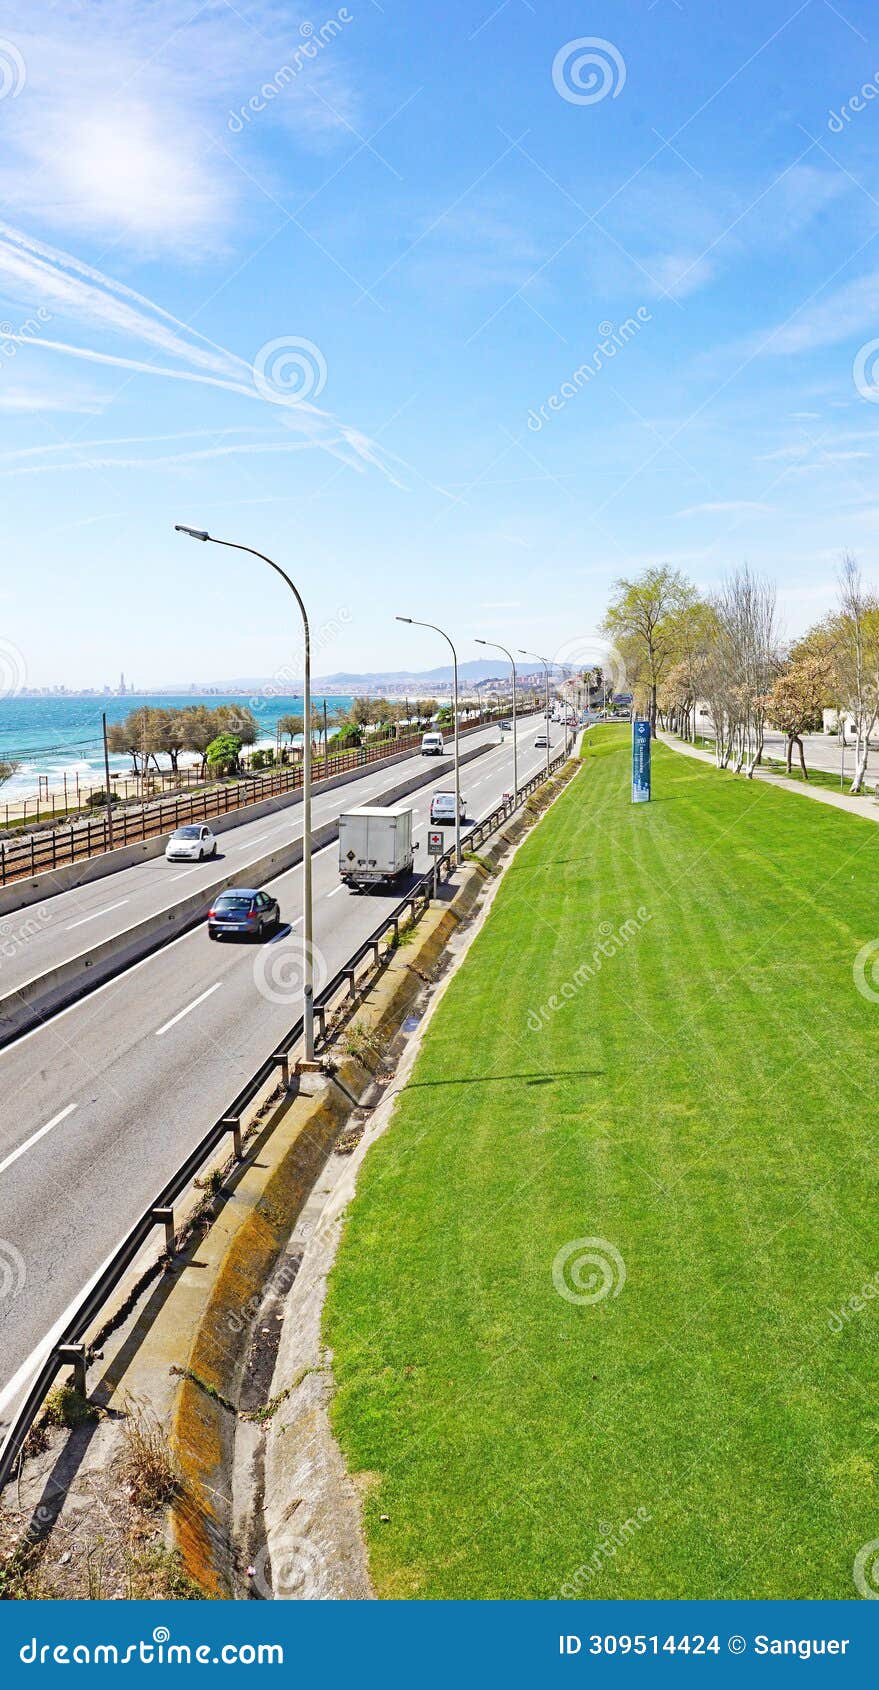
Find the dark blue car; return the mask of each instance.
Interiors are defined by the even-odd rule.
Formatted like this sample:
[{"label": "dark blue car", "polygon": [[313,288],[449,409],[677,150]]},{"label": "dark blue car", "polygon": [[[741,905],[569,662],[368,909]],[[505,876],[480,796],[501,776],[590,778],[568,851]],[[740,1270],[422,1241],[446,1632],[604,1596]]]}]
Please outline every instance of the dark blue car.
[{"label": "dark blue car", "polygon": [[208,937],[215,941],[227,934],[249,936],[260,940],[269,932],[276,933],[282,921],[278,902],[268,894],[259,890],[243,888],[230,888],[217,896],[208,914]]}]

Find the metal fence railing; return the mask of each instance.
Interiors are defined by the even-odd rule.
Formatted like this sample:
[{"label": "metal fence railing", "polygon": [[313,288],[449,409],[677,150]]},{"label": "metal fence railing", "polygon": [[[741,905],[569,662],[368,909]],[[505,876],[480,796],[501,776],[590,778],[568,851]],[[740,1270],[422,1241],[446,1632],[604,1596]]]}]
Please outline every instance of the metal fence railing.
[{"label": "metal fence railing", "polygon": [[[218,1147],[231,1136],[236,1159],[244,1160],[242,1118],[259,1093],[278,1071],[288,1078],[291,1055],[303,1035],[301,1016],[250,1078],[221,1117],[210,1128],[128,1232],[72,1314],[37,1373],[11,1423],[0,1450],[0,1489],[8,1481],[38,1412],[62,1367],[72,1366],[80,1388],[85,1395],[87,1351],[83,1340],[156,1227],[164,1228],[167,1253],[174,1251],[174,1206]],[[365,982],[362,964],[369,959],[368,975],[382,962],[382,942],[388,940],[385,957],[395,950],[402,925],[417,921],[430,904],[434,875],[433,866],[358,948],[314,1000],[321,1045],[327,1042],[329,1016],[337,1000],[356,998]],[[510,798],[482,818],[465,837],[468,849],[480,845],[515,813],[516,806]],[[519,808],[566,760],[567,752],[560,752],[546,767],[519,786]],[[448,878],[454,867],[453,847],[435,861],[440,877]]]},{"label": "metal fence railing", "polygon": [[[0,840],[0,886],[38,874],[174,831],[177,827],[194,822],[207,822],[266,799],[298,790],[303,782],[301,764],[278,768],[201,791],[160,798],[157,802],[114,810],[111,821],[105,812],[63,826]],[[422,738],[419,732],[361,747],[326,758],[317,755],[313,765],[315,785],[361,767],[365,768],[399,753],[417,749]],[[502,716],[499,712],[486,712],[461,728],[462,735],[478,730]]]}]

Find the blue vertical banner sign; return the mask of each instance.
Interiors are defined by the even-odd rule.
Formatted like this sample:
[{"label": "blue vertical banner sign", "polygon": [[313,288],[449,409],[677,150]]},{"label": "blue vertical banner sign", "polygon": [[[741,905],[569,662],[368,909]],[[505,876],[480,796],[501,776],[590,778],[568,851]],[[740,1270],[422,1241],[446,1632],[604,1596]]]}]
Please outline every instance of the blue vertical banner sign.
[{"label": "blue vertical banner sign", "polygon": [[651,792],[651,728],[649,720],[633,719],[632,732],[632,803],[650,802]]}]

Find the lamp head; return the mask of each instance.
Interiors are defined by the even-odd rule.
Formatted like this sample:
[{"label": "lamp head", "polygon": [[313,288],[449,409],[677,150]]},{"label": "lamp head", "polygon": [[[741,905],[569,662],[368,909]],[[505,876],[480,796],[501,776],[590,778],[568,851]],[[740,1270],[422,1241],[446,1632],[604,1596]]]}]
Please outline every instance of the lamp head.
[{"label": "lamp head", "polygon": [[186,534],[195,539],[205,542],[209,540],[211,535],[206,531],[199,530],[183,525],[175,524],[175,531]]}]

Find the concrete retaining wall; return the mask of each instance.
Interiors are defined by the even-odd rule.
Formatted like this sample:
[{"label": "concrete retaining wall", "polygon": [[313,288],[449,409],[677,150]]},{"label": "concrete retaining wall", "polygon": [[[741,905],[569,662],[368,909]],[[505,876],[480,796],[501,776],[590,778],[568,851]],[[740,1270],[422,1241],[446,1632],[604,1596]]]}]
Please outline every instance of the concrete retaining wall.
[{"label": "concrete retaining wall", "polygon": [[[244,882],[259,887],[295,866],[302,860],[302,839],[296,839],[215,880],[171,906],[102,941],[20,986],[0,1001],[0,1047],[169,942],[203,920],[213,900],[230,885]],[[374,802],[392,805],[435,777],[436,765],[432,762],[381,794]],[[338,820],[333,820],[314,831],[313,848],[318,851],[338,838]],[[484,744],[462,754],[462,764],[476,760],[492,747]],[[278,799],[267,801],[279,808]],[[343,784],[347,776],[332,784]]]}]

